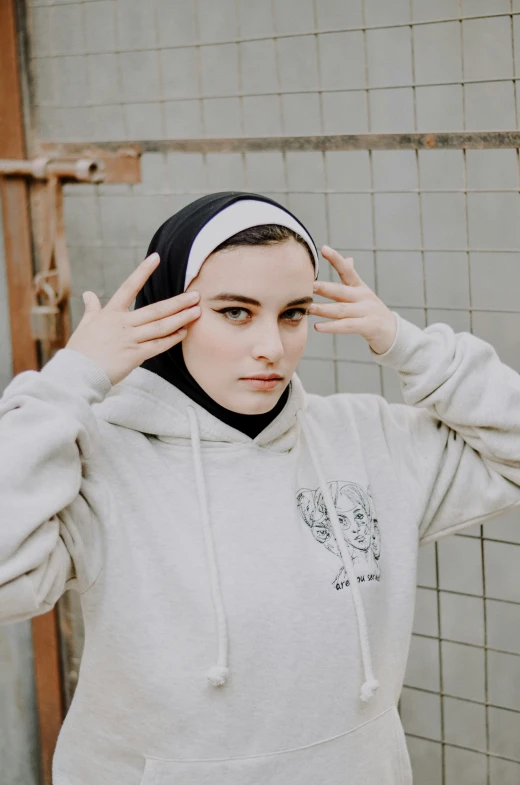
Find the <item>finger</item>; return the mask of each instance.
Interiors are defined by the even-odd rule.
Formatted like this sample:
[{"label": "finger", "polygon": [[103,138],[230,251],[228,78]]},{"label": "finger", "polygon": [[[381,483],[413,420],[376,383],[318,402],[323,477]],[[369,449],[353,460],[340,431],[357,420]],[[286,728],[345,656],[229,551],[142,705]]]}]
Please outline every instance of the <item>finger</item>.
[{"label": "finger", "polygon": [[98,297],[95,293],[90,291],[87,291],[83,293],[82,297],[85,307],[84,315],[88,314],[88,313],[100,311],[102,307]]},{"label": "finger", "polygon": [[359,318],[352,318],[337,320],[329,322],[319,322],[314,325],[315,329],[319,332],[339,334],[363,334],[366,326],[366,319],[364,316]]},{"label": "finger", "polygon": [[159,320],[142,325],[138,327],[134,328],[133,336],[138,343],[151,341],[168,336],[185,326],[199,317],[201,312],[200,306],[197,305],[187,309],[184,309],[178,313]]},{"label": "finger", "polygon": [[184,337],[186,337],[187,329],[184,327],[176,332],[168,336],[145,342],[139,345],[139,351],[140,363],[144,362],[145,360],[167,351],[175,345],[181,342]]},{"label": "finger", "polygon": [[115,293],[105,307],[111,310],[127,310],[135,299],[137,295],[159,263],[160,259],[158,254],[154,253],[145,259],[127,279],[123,283]]},{"label": "finger", "polygon": [[140,308],[131,312],[130,319],[130,323],[134,326],[138,326],[159,320],[174,314],[197,303],[200,298],[200,293],[194,291],[190,291]]},{"label": "finger", "polygon": [[346,284],[353,286],[358,286],[364,284],[354,267],[354,263],[353,258],[345,258],[337,251],[326,245],[324,245],[321,250],[322,254],[331,264],[336,270],[340,276],[341,280]]},{"label": "finger", "polygon": [[343,283],[322,281],[315,281],[313,290],[315,295],[316,294],[339,301],[350,302],[357,302],[361,296],[359,288],[349,286]]},{"label": "finger", "polygon": [[359,317],[363,315],[363,304],[358,302],[354,303],[339,302],[337,303],[314,303],[308,307],[308,313],[315,316],[336,319]]}]

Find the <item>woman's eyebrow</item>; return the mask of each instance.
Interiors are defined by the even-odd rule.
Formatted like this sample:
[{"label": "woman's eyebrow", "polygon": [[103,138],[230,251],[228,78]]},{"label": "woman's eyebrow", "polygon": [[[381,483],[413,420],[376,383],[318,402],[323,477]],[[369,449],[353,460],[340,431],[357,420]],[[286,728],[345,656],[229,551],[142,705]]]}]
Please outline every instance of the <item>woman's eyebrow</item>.
[{"label": "woman's eyebrow", "polygon": [[[235,301],[260,307],[263,305],[257,300],[240,294],[225,292],[208,299],[212,301]],[[313,297],[303,297],[291,301],[285,305],[286,307],[290,307],[298,305],[307,305],[313,302]]]}]

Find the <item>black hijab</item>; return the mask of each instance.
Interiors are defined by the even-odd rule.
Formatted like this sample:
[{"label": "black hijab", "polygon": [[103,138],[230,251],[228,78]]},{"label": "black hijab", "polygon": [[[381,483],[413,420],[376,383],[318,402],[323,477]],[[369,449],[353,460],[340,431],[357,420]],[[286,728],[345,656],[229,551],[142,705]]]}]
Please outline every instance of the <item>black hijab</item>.
[{"label": "black hijab", "polygon": [[[282,210],[306,232],[305,226],[283,206],[265,196],[243,192],[221,192],[204,196],[187,205],[163,223],[153,237],[148,248],[147,256],[157,251],[161,261],[137,296],[135,303],[135,309],[178,295],[185,291],[185,282],[189,256],[195,239],[206,224],[219,213],[240,200],[252,200],[272,205]],[[182,352],[182,341],[168,350],[145,361],[142,367],[157,374],[178,388],[195,402],[222,421],[253,439],[272,422],[285,406],[289,396],[290,383],[286,388],[274,408],[266,413],[250,415],[234,412],[218,404],[201,387],[187,369]],[[227,237],[219,240],[218,245],[244,228],[240,226],[230,232]],[[314,242],[311,248],[317,262],[317,253]],[[205,256],[216,249],[212,248]]]}]

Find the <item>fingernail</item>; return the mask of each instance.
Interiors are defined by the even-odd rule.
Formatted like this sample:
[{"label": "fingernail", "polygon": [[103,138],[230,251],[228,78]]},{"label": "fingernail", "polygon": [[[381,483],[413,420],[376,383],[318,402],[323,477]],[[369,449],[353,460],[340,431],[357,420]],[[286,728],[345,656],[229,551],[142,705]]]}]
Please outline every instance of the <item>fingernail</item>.
[{"label": "fingernail", "polygon": [[154,263],[159,260],[159,253],[155,252],[145,259],[145,263],[146,262],[150,264]]}]

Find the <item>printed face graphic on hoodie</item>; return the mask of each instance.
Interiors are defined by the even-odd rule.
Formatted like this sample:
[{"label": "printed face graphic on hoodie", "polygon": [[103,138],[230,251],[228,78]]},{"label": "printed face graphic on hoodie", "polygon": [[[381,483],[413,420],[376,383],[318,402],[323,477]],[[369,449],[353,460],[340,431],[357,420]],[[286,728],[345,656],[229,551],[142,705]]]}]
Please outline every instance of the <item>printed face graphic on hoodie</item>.
[{"label": "printed face graphic on hoodie", "polygon": [[[348,548],[358,579],[370,576],[379,580],[380,576],[379,562],[381,547],[381,537],[378,523],[373,514],[373,505],[369,489],[365,490],[359,485],[353,482],[331,481],[328,485],[335,507],[343,536]],[[297,495],[297,502],[300,513],[317,541],[341,559],[341,555],[321,490],[301,489]],[[343,582],[340,587],[348,584],[343,565],[333,582],[338,588],[338,582]]]}]

